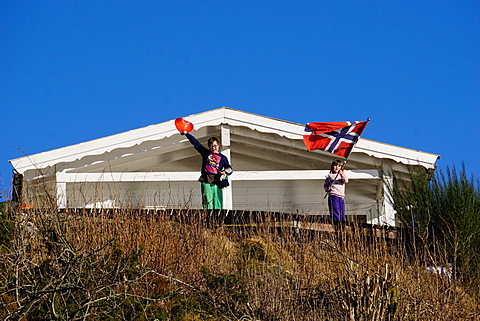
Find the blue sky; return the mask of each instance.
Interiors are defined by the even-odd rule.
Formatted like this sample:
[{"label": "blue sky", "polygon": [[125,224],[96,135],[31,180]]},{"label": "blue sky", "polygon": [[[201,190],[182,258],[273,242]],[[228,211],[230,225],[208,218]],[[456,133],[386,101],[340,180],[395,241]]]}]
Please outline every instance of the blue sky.
[{"label": "blue sky", "polygon": [[441,155],[438,165],[443,169],[464,163],[468,172],[480,177],[480,154],[477,139],[477,128],[480,117],[480,1],[355,1],[200,1],[102,1],[10,1],[2,0],[0,4],[0,100],[1,108],[0,173],[2,196],[9,189],[12,167],[7,160],[86,141],[224,106],[275,118],[301,123],[319,121],[372,120],[362,136],[369,139]]}]

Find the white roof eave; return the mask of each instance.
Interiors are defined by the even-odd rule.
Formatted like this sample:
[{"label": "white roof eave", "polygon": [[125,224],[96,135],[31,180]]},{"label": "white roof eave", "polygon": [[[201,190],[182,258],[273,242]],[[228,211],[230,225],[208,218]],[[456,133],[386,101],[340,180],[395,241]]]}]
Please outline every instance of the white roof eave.
[{"label": "white roof eave", "polygon": [[70,162],[80,159],[86,155],[100,155],[118,148],[127,148],[141,143],[147,141],[157,140],[171,136],[179,132],[174,129],[174,119],[160,124],[153,125],[109,136],[44,152],[10,160],[10,162],[17,171],[21,173],[27,170],[37,168],[45,168],[54,165],[59,162]]},{"label": "white roof eave", "polygon": [[[178,133],[174,124],[174,119],[165,122],[89,141],[11,160],[10,161],[14,168],[21,173],[31,169],[51,167],[58,163],[72,162],[86,156],[100,155],[121,148],[128,148],[149,141],[153,141],[168,138]],[[296,140],[302,140],[304,125],[249,113],[225,107],[216,109],[184,117],[187,120],[193,123],[196,129],[224,124],[232,126],[242,126],[265,133],[272,133]],[[353,152],[361,152],[379,158],[388,158],[409,165],[421,165],[431,169],[439,156],[432,154],[360,138]]]},{"label": "white roof eave", "polygon": [[360,138],[355,146],[353,152],[361,152],[374,157],[382,159],[383,158],[390,159],[406,165],[420,165],[426,168],[435,168],[435,162],[440,156],[436,154],[429,153],[384,143],[377,142],[369,139]]}]

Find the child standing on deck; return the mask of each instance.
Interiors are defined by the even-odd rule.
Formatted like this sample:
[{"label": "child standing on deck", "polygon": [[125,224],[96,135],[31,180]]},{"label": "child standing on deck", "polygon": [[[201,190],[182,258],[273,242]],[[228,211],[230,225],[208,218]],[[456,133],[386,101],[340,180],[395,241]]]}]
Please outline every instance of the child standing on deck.
[{"label": "child standing on deck", "polygon": [[208,141],[208,148],[204,147],[194,136],[186,132],[181,132],[181,134],[186,136],[190,142],[202,157],[201,175],[198,181],[201,182],[202,204],[204,209],[222,209],[223,205],[223,197],[222,186],[222,182],[226,177],[226,175],[230,175],[233,171],[227,157],[220,153],[220,141],[215,137],[211,137]]},{"label": "child standing on deck", "polygon": [[348,183],[348,178],[344,172],[343,167],[343,162],[340,160],[336,160],[332,162],[330,172],[326,177],[324,185],[324,188],[328,195],[328,205],[329,209],[330,217],[334,222],[338,221],[345,222],[345,204],[344,200],[345,194],[345,184]]}]

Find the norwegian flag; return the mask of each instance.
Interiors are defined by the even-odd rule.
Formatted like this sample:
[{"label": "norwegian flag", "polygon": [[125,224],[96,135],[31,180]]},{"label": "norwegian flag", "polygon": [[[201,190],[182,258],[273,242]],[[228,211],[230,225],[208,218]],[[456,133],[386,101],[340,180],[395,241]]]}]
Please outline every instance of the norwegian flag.
[{"label": "norwegian flag", "polygon": [[344,122],[319,122],[307,123],[303,137],[304,143],[308,151],[319,149],[320,150],[326,151],[341,157],[347,158],[367,125],[369,121],[346,121]]}]

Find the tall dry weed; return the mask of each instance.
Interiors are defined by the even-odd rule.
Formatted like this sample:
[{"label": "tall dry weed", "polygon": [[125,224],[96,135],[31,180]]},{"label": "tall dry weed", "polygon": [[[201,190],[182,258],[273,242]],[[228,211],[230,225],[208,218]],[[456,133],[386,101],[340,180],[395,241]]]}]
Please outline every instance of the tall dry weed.
[{"label": "tall dry weed", "polygon": [[16,227],[13,232],[16,242],[2,249],[0,313],[4,318],[32,319],[36,316],[61,319],[90,319],[111,318],[134,320],[364,320],[473,320],[480,317],[478,297],[467,294],[457,282],[426,270],[424,255],[398,233],[396,239],[387,238],[388,233],[359,226],[340,226],[330,231],[328,224],[318,223],[326,229],[301,229],[275,215],[248,217],[242,221],[242,215],[225,225],[225,212],[216,213],[200,210],[151,211],[130,209],[69,211],[61,212],[53,210],[32,212],[16,218]]}]

